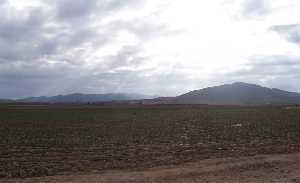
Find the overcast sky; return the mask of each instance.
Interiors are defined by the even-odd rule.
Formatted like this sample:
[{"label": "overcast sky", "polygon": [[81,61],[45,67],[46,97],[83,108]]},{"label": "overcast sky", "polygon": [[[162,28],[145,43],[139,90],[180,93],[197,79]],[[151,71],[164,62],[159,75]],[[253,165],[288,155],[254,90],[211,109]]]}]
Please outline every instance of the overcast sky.
[{"label": "overcast sky", "polygon": [[239,81],[254,83],[270,87],[275,87],[287,90],[300,92],[300,1],[296,0],[212,0],[206,1],[190,0],[39,0],[0,0],[0,98],[19,98],[33,96],[65,94],[77,92],[86,93],[97,93],[122,92],[152,94],[163,96],[172,96],[209,86]]}]

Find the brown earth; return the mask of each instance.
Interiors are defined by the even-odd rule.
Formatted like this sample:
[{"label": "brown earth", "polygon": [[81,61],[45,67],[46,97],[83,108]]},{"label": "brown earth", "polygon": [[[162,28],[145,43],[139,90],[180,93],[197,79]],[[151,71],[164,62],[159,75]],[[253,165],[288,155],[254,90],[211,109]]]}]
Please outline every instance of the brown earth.
[{"label": "brown earth", "polygon": [[187,183],[193,183],[212,182],[216,183],[237,182],[276,182],[293,183],[300,182],[300,153],[292,153],[294,154],[260,155],[245,157],[223,158],[206,159],[197,162],[187,163],[181,165],[163,166],[141,170],[133,170],[129,171],[122,170],[93,173],[84,175],[78,174],[48,177],[19,179],[0,179],[0,183],[37,183],[41,182],[50,183],[117,183]]},{"label": "brown earth", "polygon": [[242,145],[216,146],[211,147],[203,144],[195,145],[142,145],[120,146],[110,146],[99,148],[89,148],[61,149],[19,148],[11,148],[0,153],[0,178],[22,178],[39,177],[61,175],[85,174],[115,170],[143,170],[156,167],[182,165],[187,163],[209,159],[252,156],[266,154],[283,154],[300,152],[300,144],[287,144],[283,145],[263,143],[253,143],[255,144]]}]

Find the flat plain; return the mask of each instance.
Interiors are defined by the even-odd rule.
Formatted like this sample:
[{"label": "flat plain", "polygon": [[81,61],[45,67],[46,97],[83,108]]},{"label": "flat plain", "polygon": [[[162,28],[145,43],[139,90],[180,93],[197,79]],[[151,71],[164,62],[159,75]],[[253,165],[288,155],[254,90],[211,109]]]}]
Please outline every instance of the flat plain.
[{"label": "flat plain", "polygon": [[248,107],[236,106],[175,105],[114,105],[109,106],[85,105],[39,105],[1,104],[0,109],[0,178],[15,178],[38,177],[58,175],[86,174],[110,171],[130,170],[135,171],[164,166],[175,166],[197,161],[219,158],[230,158],[246,157],[267,154],[295,153],[300,151],[300,109],[295,107],[275,106]]}]

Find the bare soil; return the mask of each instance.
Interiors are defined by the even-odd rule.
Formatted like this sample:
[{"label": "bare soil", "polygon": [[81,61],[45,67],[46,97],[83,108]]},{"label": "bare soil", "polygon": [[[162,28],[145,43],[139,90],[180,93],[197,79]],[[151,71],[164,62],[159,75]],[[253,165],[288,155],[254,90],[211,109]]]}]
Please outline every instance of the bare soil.
[{"label": "bare soil", "polygon": [[175,165],[155,167],[142,170],[121,170],[82,174],[65,175],[48,177],[21,179],[0,179],[0,183],[37,183],[41,182],[50,183],[126,183],[190,183],[214,182],[212,183],[241,182],[268,182],[274,182],[295,183],[300,182],[300,153],[295,153],[291,154],[259,155],[247,157],[217,158],[209,159],[197,161],[180,165]]},{"label": "bare soil", "polygon": [[168,106],[58,106],[12,106],[0,105],[0,183],[25,182],[86,182],[90,183],[97,182],[140,182],[257,182],[299,182],[300,176],[299,170],[300,164],[299,156],[300,150],[300,110],[292,108],[287,110],[283,107],[270,106],[258,107],[218,106],[196,106],[192,105]]}]

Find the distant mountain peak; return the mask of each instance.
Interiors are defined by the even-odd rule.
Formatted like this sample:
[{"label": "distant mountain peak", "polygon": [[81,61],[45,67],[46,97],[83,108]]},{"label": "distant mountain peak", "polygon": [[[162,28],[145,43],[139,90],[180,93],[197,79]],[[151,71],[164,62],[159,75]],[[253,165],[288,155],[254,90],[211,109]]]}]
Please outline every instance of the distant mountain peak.
[{"label": "distant mountain peak", "polygon": [[261,86],[256,84],[252,84],[243,82],[234,82],[234,83],[204,88],[199,90],[195,90],[176,97],[165,97],[157,98],[154,96],[150,96],[138,94],[120,93],[94,94],[87,94],[75,93],[67,95],[59,95],[51,97],[34,97],[17,100],[11,100],[17,102],[29,102],[62,103],[75,103],[98,102],[125,101],[141,101],[147,104],[197,104],[220,105],[287,105],[300,104],[300,93],[286,91],[274,88],[269,88]]},{"label": "distant mountain peak", "polygon": [[233,82],[235,83],[215,86],[193,91],[187,93],[174,98],[173,101],[178,104],[200,104],[223,105],[261,105],[272,104],[276,105],[283,104],[300,104],[300,93],[290,92],[278,89],[264,87],[256,84],[252,84],[243,82]]},{"label": "distant mountain peak", "polygon": [[235,83],[230,84],[234,86],[239,86],[244,87],[242,86],[247,86],[254,87],[252,86],[256,87],[260,87],[265,88],[257,84],[248,83],[244,82],[233,82]]},{"label": "distant mountain peak", "polygon": [[149,96],[141,94],[137,94],[133,93],[132,94],[128,93],[116,93],[96,94],[92,94],[74,93],[70,93],[72,94],[63,95],[59,95],[48,97],[42,96],[44,97],[33,97],[16,100],[18,102],[32,102],[53,103],[77,103],[98,102],[102,102],[121,101],[138,100],[156,98],[153,96]]},{"label": "distant mountain peak", "polygon": [[244,82],[235,82],[230,85],[255,85],[257,84],[253,84]]}]

